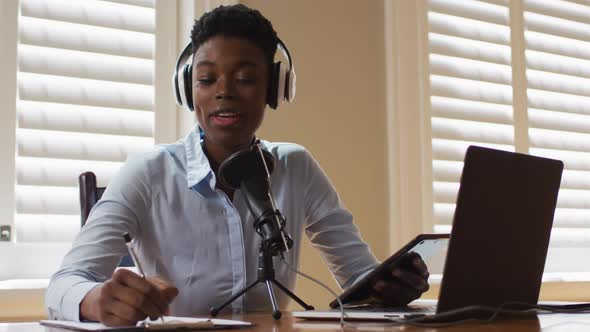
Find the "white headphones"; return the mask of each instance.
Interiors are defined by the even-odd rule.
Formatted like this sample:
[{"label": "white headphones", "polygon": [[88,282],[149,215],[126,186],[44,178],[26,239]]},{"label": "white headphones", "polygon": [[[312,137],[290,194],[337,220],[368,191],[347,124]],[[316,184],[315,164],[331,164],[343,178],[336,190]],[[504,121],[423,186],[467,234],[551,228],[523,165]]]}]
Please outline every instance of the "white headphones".
[{"label": "white headphones", "polygon": [[[284,102],[290,102],[294,99],[296,92],[296,75],[293,61],[285,44],[279,38],[277,46],[288,61],[288,66],[279,61],[273,64],[272,72],[269,76],[269,81],[267,95],[267,103],[272,109],[276,109]],[[192,92],[192,71],[193,55],[191,42],[189,42],[183,50],[177,60],[175,72],[173,78],[173,82],[177,104],[187,108],[191,111],[194,111]]]}]

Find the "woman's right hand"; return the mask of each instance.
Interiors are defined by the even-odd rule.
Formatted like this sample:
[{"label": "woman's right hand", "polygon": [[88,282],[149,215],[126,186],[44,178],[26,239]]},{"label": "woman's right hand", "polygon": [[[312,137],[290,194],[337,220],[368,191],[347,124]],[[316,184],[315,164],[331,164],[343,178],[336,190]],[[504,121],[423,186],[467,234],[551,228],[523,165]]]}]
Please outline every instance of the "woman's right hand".
[{"label": "woman's right hand", "polygon": [[143,278],[131,271],[124,269],[118,269],[110,280],[101,285],[94,288],[85,296],[80,306],[81,319],[87,320],[98,321],[108,326],[131,326],[148,317],[153,320],[168,313],[169,305],[178,294],[178,289],[162,279],[157,277]]}]

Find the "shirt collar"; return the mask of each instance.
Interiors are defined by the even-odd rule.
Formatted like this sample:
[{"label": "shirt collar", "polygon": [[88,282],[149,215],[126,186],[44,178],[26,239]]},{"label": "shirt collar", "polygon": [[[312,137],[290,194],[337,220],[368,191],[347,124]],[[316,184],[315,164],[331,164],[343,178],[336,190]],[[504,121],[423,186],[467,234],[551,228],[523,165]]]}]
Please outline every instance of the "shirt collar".
[{"label": "shirt collar", "polygon": [[[195,188],[198,192],[202,193],[203,186],[207,186],[209,189],[214,190],[216,185],[216,179],[212,170],[208,159],[203,150],[202,143],[198,126],[195,126],[184,139],[185,143],[187,166],[187,186],[190,188]],[[261,140],[261,145],[262,149],[268,149],[268,142]]]},{"label": "shirt collar", "polygon": [[207,184],[211,189],[215,189],[215,178],[209,162],[202,148],[202,141],[200,137],[198,126],[195,126],[184,139],[185,143],[187,166],[187,187],[192,188],[198,185],[200,186]]}]

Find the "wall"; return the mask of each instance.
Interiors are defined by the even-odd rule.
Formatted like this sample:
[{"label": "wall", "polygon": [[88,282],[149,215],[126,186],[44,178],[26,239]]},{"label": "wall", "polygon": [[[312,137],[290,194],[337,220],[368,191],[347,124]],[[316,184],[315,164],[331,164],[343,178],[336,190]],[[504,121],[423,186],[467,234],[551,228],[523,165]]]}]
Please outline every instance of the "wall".
[{"label": "wall", "polygon": [[[380,260],[388,256],[388,230],[386,161],[386,139],[384,31],[384,5],[382,1],[303,0],[293,1],[262,1],[246,0],[240,2],[258,9],[270,20],[281,38],[287,45],[296,63],[297,81],[297,95],[294,102],[276,111],[269,110],[259,136],[270,140],[296,142],[305,146],[316,158],[335,185],[348,209],[352,212],[364,238]],[[307,244],[302,251],[302,271],[329,283],[334,290],[338,289],[325,265],[315,250]],[[296,291],[302,298],[317,307],[326,307],[332,297],[322,289],[306,280],[299,279]]]}]

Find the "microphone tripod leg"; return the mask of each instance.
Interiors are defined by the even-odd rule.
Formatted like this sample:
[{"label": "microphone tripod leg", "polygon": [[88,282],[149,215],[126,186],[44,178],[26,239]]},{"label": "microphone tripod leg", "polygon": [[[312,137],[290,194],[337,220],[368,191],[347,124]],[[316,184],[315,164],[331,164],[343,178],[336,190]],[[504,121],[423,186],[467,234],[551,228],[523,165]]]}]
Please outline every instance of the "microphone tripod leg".
[{"label": "microphone tripod leg", "polygon": [[314,310],[316,309],[312,306],[305,303],[305,302],[275,279],[270,280],[280,289],[299,304],[301,306],[306,310]]},{"label": "microphone tripod leg", "polygon": [[256,285],[261,281],[257,280],[254,282],[240,291],[234,295],[228,300],[220,306],[214,307],[211,308],[209,313],[211,317],[216,317],[219,312],[228,305],[248,291],[250,289]]},{"label": "microphone tripod leg", "polygon": [[275,320],[279,320],[281,318],[282,314],[278,307],[272,285],[270,280],[266,280],[265,282],[271,301],[271,302],[273,309],[272,315]]}]

